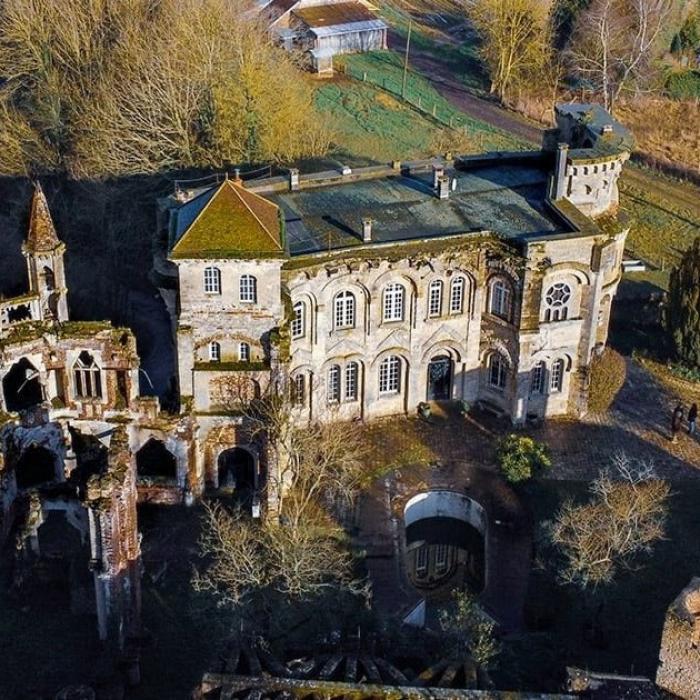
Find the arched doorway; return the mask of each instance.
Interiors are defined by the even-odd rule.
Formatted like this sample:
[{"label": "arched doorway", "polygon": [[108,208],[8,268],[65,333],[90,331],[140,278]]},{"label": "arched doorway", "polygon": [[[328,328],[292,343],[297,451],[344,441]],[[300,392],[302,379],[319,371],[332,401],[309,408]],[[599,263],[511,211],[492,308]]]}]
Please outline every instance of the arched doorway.
[{"label": "arched doorway", "polygon": [[255,459],[249,451],[239,447],[222,451],[218,459],[218,489],[234,493],[238,502],[248,505],[251,501],[255,487]]},{"label": "arched doorway", "polygon": [[154,478],[165,480],[177,480],[177,465],[175,457],[165,446],[164,443],[154,438],[150,438],[141,448],[136,454],[137,471],[138,477]]},{"label": "arched doorway", "polygon": [[7,410],[17,412],[25,410],[43,402],[43,393],[42,386],[39,380],[39,373],[29,360],[23,358],[16,362],[3,379],[3,391]]},{"label": "arched doorway", "polygon": [[44,447],[38,446],[30,446],[21,455],[15,466],[15,472],[18,489],[24,489],[33,488],[45,483],[56,480],[55,458],[54,454]]},{"label": "arched doorway", "polygon": [[428,366],[428,378],[427,399],[436,401],[443,400],[448,400],[451,398],[452,378],[452,361],[448,356],[440,355],[432,358]]}]

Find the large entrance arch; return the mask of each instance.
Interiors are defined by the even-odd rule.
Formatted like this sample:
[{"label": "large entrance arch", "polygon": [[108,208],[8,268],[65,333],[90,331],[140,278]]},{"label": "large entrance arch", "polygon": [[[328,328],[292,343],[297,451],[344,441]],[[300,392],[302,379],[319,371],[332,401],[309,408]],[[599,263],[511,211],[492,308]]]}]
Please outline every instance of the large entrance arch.
[{"label": "large entrance arch", "polygon": [[452,391],[452,362],[451,358],[445,355],[440,355],[432,358],[428,365],[427,378],[427,400],[431,401],[450,400]]},{"label": "large entrance arch", "polygon": [[256,486],[255,468],[255,457],[245,448],[236,447],[231,449],[225,450],[219,455],[217,467],[218,488],[223,491],[234,493],[237,503],[244,504],[248,507],[252,501],[252,497]]},{"label": "large entrance arch", "polygon": [[36,487],[46,483],[53,481],[57,479],[55,461],[55,455],[46,448],[39,446],[30,446],[21,455],[15,466],[15,472],[18,489],[27,489]]},{"label": "large entrance arch", "polygon": [[137,473],[139,477],[173,480],[177,480],[177,464],[175,456],[166,448],[163,442],[151,437],[136,453]]},{"label": "large entrance arch", "polygon": [[17,412],[28,409],[42,402],[44,397],[42,386],[39,380],[39,373],[29,360],[22,358],[15,363],[3,379],[2,386],[7,410]]}]

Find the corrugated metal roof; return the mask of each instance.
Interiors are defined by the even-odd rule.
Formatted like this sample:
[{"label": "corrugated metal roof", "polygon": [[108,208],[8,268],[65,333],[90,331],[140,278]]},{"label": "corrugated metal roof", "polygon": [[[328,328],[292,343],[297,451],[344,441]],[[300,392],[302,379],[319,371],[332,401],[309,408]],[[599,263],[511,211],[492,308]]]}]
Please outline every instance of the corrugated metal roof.
[{"label": "corrugated metal roof", "polygon": [[376,19],[374,20],[362,21],[323,27],[313,28],[310,29],[311,33],[318,38],[324,38],[340,34],[351,33],[366,31],[383,30],[388,28],[385,22]]}]

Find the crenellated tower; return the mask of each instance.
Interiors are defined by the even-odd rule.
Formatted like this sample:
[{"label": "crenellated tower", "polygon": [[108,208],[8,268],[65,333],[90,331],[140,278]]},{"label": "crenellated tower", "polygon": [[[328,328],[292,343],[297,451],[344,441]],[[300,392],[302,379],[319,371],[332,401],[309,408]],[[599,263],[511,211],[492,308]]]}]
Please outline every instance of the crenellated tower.
[{"label": "crenellated tower", "polygon": [[40,315],[42,320],[68,321],[67,291],[64,262],[65,246],[58,238],[45,195],[38,181],[33,194],[27,239],[22,249],[27,262],[30,292],[39,295]]}]

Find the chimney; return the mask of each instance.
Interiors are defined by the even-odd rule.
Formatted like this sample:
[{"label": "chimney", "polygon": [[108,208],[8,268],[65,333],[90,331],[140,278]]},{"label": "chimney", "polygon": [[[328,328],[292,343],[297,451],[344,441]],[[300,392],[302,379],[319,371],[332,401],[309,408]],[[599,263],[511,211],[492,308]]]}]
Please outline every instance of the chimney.
[{"label": "chimney", "polygon": [[[234,172],[234,176],[233,180],[236,184],[241,182],[240,169],[235,167]],[[228,177],[228,173],[226,173],[227,178]]]},{"label": "chimney", "polygon": [[450,176],[443,175],[438,178],[437,185],[437,195],[440,200],[445,200],[449,198],[450,188]]},{"label": "chimney", "polygon": [[294,191],[299,189],[299,170],[296,168],[289,168],[289,187],[290,191]]},{"label": "chimney", "polygon": [[443,166],[434,164],[432,167],[433,179],[433,188],[436,189],[438,188],[439,179],[444,175],[444,170]]},{"label": "chimney", "polygon": [[566,174],[567,160],[569,145],[566,143],[559,143],[556,155],[554,179],[555,177],[554,190],[554,200],[556,201],[564,198],[566,191]]},{"label": "chimney", "polygon": [[363,242],[372,242],[372,228],[373,222],[371,218],[363,218],[362,221],[363,238]]}]

